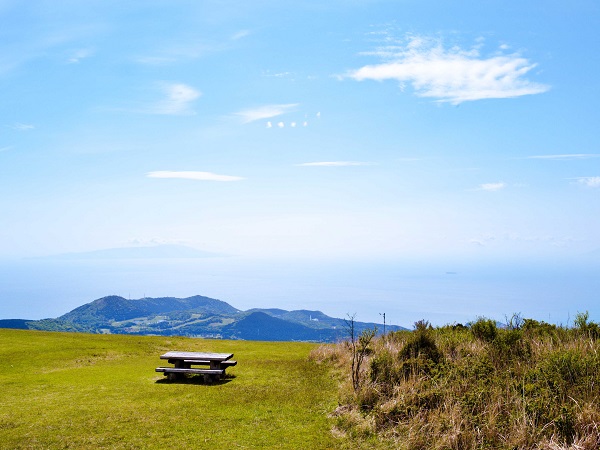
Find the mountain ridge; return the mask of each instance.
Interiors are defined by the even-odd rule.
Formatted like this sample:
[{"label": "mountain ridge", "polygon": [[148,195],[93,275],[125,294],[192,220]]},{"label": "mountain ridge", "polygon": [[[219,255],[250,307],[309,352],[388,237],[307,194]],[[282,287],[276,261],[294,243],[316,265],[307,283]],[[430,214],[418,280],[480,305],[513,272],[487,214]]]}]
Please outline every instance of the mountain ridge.
[{"label": "mountain ridge", "polygon": [[[128,299],[115,295],[109,295],[80,306],[57,318],[30,321],[21,319],[0,320],[0,328],[19,328],[54,331],[73,331],[93,333],[156,335],[176,335],[207,338],[277,341],[296,341],[335,342],[347,337],[347,320],[327,316],[320,311],[302,310],[289,311],[277,308],[256,308],[242,311],[221,300],[199,295],[183,298],[169,297]],[[359,333],[366,329],[377,328],[381,330],[381,324],[354,321],[355,332]],[[405,329],[394,325],[387,325],[385,330],[392,331]]]}]

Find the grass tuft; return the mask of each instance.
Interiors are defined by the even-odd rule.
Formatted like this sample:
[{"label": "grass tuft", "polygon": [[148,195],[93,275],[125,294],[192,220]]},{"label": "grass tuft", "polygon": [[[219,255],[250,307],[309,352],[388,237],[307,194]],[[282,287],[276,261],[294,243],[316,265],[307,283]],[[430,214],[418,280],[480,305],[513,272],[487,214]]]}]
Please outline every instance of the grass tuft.
[{"label": "grass tuft", "polygon": [[447,326],[434,329],[425,321],[416,322],[414,332],[395,332],[373,341],[359,389],[353,390],[349,381],[348,348],[345,344],[323,346],[310,353],[313,360],[336,365],[341,378],[339,398],[342,406],[338,407],[335,417],[338,433],[384,448],[445,450],[450,449],[506,449],[533,450],[548,449],[591,450],[600,448],[600,354],[599,328],[584,315],[578,315],[575,328],[567,329],[513,315],[507,328],[500,328],[490,319],[480,318],[470,326]]}]

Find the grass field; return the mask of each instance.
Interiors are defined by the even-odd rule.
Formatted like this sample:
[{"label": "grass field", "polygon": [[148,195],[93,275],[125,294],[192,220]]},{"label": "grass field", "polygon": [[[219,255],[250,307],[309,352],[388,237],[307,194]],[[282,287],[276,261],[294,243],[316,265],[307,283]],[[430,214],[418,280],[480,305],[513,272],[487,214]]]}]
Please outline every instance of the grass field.
[{"label": "grass field", "polygon": [[[337,405],[338,386],[325,366],[309,362],[308,355],[315,345],[300,343],[276,343],[190,339],[174,337],[103,335],[8,330],[0,329],[0,449],[119,448],[264,448],[315,449],[342,448],[351,445],[332,437],[328,415]],[[163,375],[155,372],[154,368],[165,363],[158,356],[168,350],[232,352],[239,365],[228,370],[232,378],[208,386],[200,382],[174,383],[165,382]]]}]

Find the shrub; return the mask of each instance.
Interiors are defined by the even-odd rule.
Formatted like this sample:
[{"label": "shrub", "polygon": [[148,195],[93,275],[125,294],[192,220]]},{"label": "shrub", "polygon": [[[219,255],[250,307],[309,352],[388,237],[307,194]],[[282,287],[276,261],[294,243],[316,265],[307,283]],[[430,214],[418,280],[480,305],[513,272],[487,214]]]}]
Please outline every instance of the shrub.
[{"label": "shrub", "polygon": [[523,322],[522,329],[528,336],[537,337],[557,337],[557,329],[556,325],[550,324],[543,321],[540,322],[536,320],[530,319],[525,319]]},{"label": "shrub", "polygon": [[383,350],[376,355],[370,362],[370,378],[372,382],[382,384],[385,388],[389,388],[399,381],[398,374],[394,364],[394,359],[389,351]]},{"label": "shrub", "polygon": [[510,329],[508,330],[499,330],[495,338],[491,344],[491,354],[497,364],[503,364],[508,363],[515,359],[522,361],[522,362],[530,358],[531,354],[531,345],[529,340],[524,339],[524,334],[521,330],[515,329]]},{"label": "shrub", "polygon": [[406,343],[399,353],[399,358],[402,360],[407,360],[413,358],[420,358],[431,361],[437,364],[442,357],[442,355],[438,348],[432,335],[427,327],[418,327]]},{"label": "shrub", "polygon": [[471,324],[471,331],[475,338],[488,343],[493,341],[496,337],[498,333],[496,322],[492,320],[483,317],[479,317],[475,323]]},{"label": "shrub", "polygon": [[[513,315],[506,329],[499,329],[493,320],[481,317],[467,328],[449,326],[433,329],[429,322],[423,320],[416,323],[414,331],[390,333],[385,340],[374,340],[367,361],[369,374],[359,391],[352,391],[349,380],[343,389],[353,392],[351,396],[345,396],[351,403],[350,410],[359,415],[361,423],[352,427],[364,435],[366,430],[372,431],[381,444],[390,443],[389,448],[445,450],[454,449],[502,449],[539,450],[543,448],[593,450],[600,448],[600,408],[598,404],[600,380],[600,340],[589,340],[596,328],[584,313],[576,319],[574,328],[560,327]],[[350,357],[345,359],[350,366]]]},{"label": "shrub", "polygon": [[431,374],[433,370],[442,359],[443,355],[437,346],[431,332],[429,323],[425,321],[420,321],[415,324],[415,330],[398,354],[401,365],[400,370],[403,374],[406,380],[410,375]]},{"label": "shrub", "polygon": [[580,333],[589,337],[592,339],[598,339],[600,336],[600,328],[598,324],[594,322],[588,322],[589,316],[589,312],[586,311],[585,313],[577,313],[574,322],[575,327]]}]

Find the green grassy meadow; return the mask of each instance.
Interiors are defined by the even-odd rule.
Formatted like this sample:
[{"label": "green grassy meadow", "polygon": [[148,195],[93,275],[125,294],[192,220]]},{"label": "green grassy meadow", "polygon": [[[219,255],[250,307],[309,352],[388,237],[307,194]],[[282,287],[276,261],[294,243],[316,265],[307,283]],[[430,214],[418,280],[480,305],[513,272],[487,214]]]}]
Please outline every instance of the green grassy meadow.
[{"label": "green grassy meadow", "polygon": [[[93,448],[197,448],[208,447],[233,448],[256,448],[323,449],[345,447],[344,443],[332,436],[329,414],[337,405],[338,385],[327,367],[310,361],[308,356],[315,345],[303,343],[280,343],[244,341],[206,340],[174,337],[103,335],[28,331],[0,329],[0,449]],[[168,350],[222,352],[232,352],[239,365],[227,370],[232,377],[219,383],[207,384],[194,380],[182,383],[170,383],[154,368],[167,364],[158,357]]]}]

